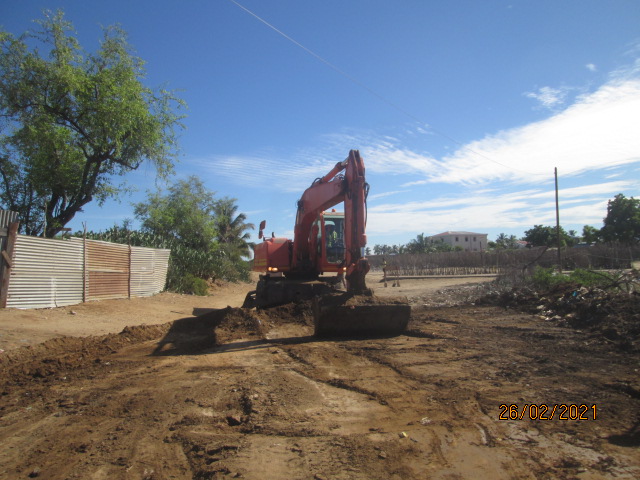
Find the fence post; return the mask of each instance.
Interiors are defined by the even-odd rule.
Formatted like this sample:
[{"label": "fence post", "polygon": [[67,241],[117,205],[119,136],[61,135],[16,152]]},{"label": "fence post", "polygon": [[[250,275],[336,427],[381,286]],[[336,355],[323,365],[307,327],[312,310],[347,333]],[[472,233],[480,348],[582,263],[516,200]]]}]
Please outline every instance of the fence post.
[{"label": "fence post", "polygon": [[129,242],[128,249],[128,299],[131,299],[131,287],[132,267],[132,247],[130,243]]},{"label": "fence post", "polygon": [[558,272],[562,274],[563,268],[561,247],[562,241],[560,233],[560,229],[559,206],[558,183],[557,167],[554,168],[555,186],[555,198],[556,220],[557,249]]},{"label": "fence post", "polygon": [[84,228],[83,235],[83,268],[82,279],[83,283],[82,300],[83,304],[87,302],[87,240],[86,236],[87,232],[87,228],[86,223],[83,223]]},{"label": "fence post", "polygon": [[11,270],[13,265],[13,255],[15,243],[17,238],[17,233],[19,224],[17,221],[9,224],[7,231],[7,240],[6,249],[1,252],[2,259],[0,261],[4,263],[4,268],[2,268],[2,275],[0,287],[0,308],[6,308],[8,296],[8,290],[10,279]]}]

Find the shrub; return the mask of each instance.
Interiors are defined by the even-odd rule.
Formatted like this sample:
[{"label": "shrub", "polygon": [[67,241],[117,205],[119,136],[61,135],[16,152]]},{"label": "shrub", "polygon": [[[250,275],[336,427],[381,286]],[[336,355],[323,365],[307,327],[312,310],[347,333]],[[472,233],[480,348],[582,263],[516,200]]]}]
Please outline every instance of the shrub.
[{"label": "shrub", "polygon": [[202,296],[206,296],[208,293],[208,285],[206,281],[191,274],[187,274],[182,278],[181,287],[181,293],[184,293]]},{"label": "shrub", "polygon": [[581,269],[576,269],[571,273],[570,278],[575,282],[586,287],[608,287],[614,283],[614,278],[611,274],[603,272],[597,272]]},{"label": "shrub", "polygon": [[543,289],[549,289],[552,287],[563,284],[575,284],[586,287],[606,287],[613,284],[613,278],[610,274],[591,271],[583,269],[577,269],[569,274],[563,274],[559,273],[553,268],[547,268],[537,267],[531,278],[532,283],[538,288]]}]

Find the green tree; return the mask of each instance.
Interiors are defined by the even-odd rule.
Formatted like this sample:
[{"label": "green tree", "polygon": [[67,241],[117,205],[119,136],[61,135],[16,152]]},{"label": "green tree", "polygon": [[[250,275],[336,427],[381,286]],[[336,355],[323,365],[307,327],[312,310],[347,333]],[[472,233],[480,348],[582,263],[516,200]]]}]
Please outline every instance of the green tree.
[{"label": "green tree", "polygon": [[554,231],[553,227],[538,225],[534,225],[533,228],[526,231],[525,232],[524,240],[530,243],[535,247],[542,246],[553,246]]},{"label": "green tree", "polygon": [[640,242],[640,200],[633,197],[627,198],[621,193],[608,202],[607,210],[607,214],[603,221],[604,225],[601,230],[601,234],[604,241],[610,242],[615,241],[628,244],[636,244]]},{"label": "green tree", "polygon": [[233,260],[238,260],[242,257],[248,257],[253,246],[253,242],[249,242],[250,235],[246,230],[255,229],[254,225],[250,223],[246,223],[246,215],[242,213],[237,214],[238,207],[235,203],[237,199],[229,198],[224,198],[216,202],[214,209],[215,215],[215,225],[217,232],[216,238],[221,245],[228,256]]},{"label": "green tree", "polygon": [[431,238],[426,236],[423,233],[418,235],[415,239],[411,240],[406,246],[402,246],[399,253],[405,253],[420,254],[440,252],[446,252],[458,250],[462,250],[462,248],[457,249],[450,245],[441,241],[435,241]]},{"label": "green tree", "polygon": [[513,249],[517,248],[517,238],[513,235],[509,235],[509,236],[504,233],[500,233],[497,237],[495,243],[495,248],[502,249]]},{"label": "green tree", "polygon": [[383,255],[392,253],[392,248],[389,246],[385,244],[379,245],[381,244],[378,244],[374,245],[373,250],[375,255]]},{"label": "green tree", "polygon": [[407,252],[413,254],[427,253],[430,248],[432,243],[429,238],[424,235],[423,233],[417,235],[415,239],[411,240],[406,246]]},{"label": "green tree", "polygon": [[595,243],[599,241],[601,233],[599,229],[589,225],[584,225],[582,233],[582,237],[583,241],[589,244]]},{"label": "green tree", "polygon": [[394,244],[391,248],[391,253],[396,254],[400,254],[405,253],[405,246],[401,244]]},{"label": "green tree", "polygon": [[[558,247],[557,235],[557,231],[556,227],[537,225],[535,225],[532,229],[525,231],[524,240],[536,247],[543,246],[554,247]],[[561,246],[573,245],[573,240],[565,231],[561,226],[560,229]]]},{"label": "green tree", "polygon": [[181,180],[172,185],[167,192],[147,193],[147,202],[142,202],[134,204],[134,212],[137,219],[141,221],[141,230],[168,239],[176,240],[185,247],[203,251],[211,250],[214,246],[218,239],[216,216],[217,203],[214,198],[214,192],[208,190],[197,177],[192,176],[185,180]]},{"label": "green tree", "polygon": [[143,85],[144,73],[142,60],[132,54],[124,31],[116,26],[106,28],[98,51],[94,53],[83,51],[76,38],[71,23],[65,20],[62,12],[48,13],[39,23],[41,31],[16,37],[0,29],[0,117],[5,121],[0,126],[0,206],[19,212],[22,232],[53,237],[87,204],[94,200],[101,203],[126,191],[126,186],[114,184],[115,178],[137,169],[145,160],[155,164],[159,176],[164,177],[172,171],[173,160],[177,152],[176,135],[182,117],[175,113],[184,103],[171,93],[163,90],[155,91]]},{"label": "green tree", "polygon": [[135,217],[141,221],[141,231],[134,238],[172,249],[171,253],[167,286],[171,290],[187,292],[194,290],[194,277],[206,280],[218,278],[231,281],[248,280],[248,267],[241,257],[249,251],[248,235],[245,230],[254,226],[245,223],[246,215],[239,213],[233,199],[216,200],[213,192],[208,190],[197,177],[192,176],[185,180],[178,181],[164,192],[148,193],[147,201],[134,204]]}]

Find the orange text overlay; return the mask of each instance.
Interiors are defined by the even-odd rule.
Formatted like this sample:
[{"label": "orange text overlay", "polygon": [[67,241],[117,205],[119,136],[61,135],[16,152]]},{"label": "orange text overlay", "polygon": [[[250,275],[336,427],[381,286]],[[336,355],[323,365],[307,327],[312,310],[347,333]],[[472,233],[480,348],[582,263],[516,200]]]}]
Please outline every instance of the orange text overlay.
[{"label": "orange text overlay", "polygon": [[584,420],[596,420],[597,416],[597,405],[577,404],[501,404],[499,407],[499,420],[524,420],[528,419],[533,420],[573,420],[577,421]]}]

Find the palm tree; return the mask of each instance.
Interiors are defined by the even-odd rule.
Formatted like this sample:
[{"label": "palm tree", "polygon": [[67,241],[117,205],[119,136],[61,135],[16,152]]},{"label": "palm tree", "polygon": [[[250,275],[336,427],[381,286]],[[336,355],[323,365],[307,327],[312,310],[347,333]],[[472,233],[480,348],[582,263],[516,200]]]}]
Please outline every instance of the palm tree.
[{"label": "palm tree", "polygon": [[253,242],[249,242],[250,234],[245,230],[251,230],[256,227],[250,223],[245,223],[247,218],[244,213],[236,214],[238,208],[235,203],[236,199],[226,197],[216,202],[214,209],[216,230],[217,230],[216,238],[223,247],[227,254],[233,258],[248,257],[253,246]]},{"label": "palm tree", "polygon": [[517,238],[513,235],[508,236],[504,233],[500,233],[497,237],[495,243],[497,248],[504,249],[515,249],[517,246]]},{"label": "palm tree", "polygon": [[406,247],[408,252],[414,254],[426,253],[429,252],[431,242],[429,238],[424,235],[423,233],[417,235],[417,237],[409,242]]}]

